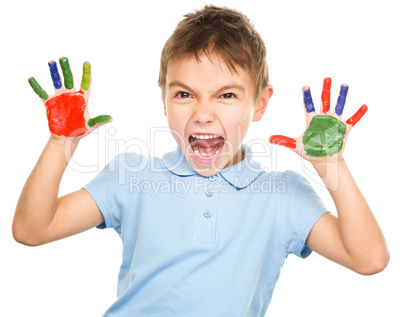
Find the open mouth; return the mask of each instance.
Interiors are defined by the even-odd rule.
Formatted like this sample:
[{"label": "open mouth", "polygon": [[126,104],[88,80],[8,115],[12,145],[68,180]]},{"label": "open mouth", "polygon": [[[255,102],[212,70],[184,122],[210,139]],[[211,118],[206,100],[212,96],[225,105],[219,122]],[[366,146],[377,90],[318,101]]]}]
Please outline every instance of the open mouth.
[{"label": "open mouth", "polygon": [[225,142],[225,140],[222,136],[218,135],[210,134],[191,134],[189,137],[189,141],[194,153],[201,159],[211,159],[217,156],[220,152]]}]

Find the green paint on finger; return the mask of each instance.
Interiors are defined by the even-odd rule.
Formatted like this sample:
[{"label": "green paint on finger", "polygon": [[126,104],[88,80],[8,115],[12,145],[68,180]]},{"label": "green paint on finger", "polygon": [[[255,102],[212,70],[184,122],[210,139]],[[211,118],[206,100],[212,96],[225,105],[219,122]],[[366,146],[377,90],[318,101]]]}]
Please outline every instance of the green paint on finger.
[{"label": "green paint on finger", "polygon": [[83,71],[81,87],[84,90],[88,90],[90,82],[91,70],[91,65],[88,63],[84,63],[83,67]]},{"label": "green paint on finger", "polygon": [[315,115],[313,118],[303,137],[304,149],[309,156],[314,157],[318,157],[331,156],[339,152],[342,148],[344,139],[346,132],[346,125],[334,117],[327,115]]},{"label": "green paint on finger", "polygon": [[74,85],[73,82],[73,76],[71,71],[70,68],[69,62],[67,57],[63,57],[59,59],[60,65],[62,69],[64,80],[64,84],[65,88],[70,89],[72,89]]},{"label": "green paint on finger", "polygon": [[110,115],[101,115],[99,116],[98,116],[89,120],[88,122],[88,126],[91,127],[98,123],[108,123],[110,121],[111,117]]},{"label": "green paint on finger", "polygon": [[47,94],[37,82],[33,77],[32,77],[28,79],[28,81],[30,85],[38,96],[43,99],[46,100],[49,98]]}]

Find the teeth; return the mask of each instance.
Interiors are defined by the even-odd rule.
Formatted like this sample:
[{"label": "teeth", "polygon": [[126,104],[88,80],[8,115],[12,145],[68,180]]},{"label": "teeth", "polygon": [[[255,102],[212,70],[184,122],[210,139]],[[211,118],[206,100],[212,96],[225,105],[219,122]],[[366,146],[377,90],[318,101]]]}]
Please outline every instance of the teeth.
[{"label": "teeth", "polygon": [[194,138],[199,139],[210,139],[219,137],[219,135],[196,135],[192,134],[191,136]]}]

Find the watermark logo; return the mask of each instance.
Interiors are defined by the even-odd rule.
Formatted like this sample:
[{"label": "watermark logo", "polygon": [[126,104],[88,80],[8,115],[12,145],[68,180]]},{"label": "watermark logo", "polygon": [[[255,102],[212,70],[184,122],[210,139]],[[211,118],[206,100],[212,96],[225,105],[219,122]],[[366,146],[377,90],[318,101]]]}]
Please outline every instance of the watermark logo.
[{"label": "watermark logo", "polygon": [[[93,162],[88,164],[79,160],[72,156],[73,150],[74,138],[67,138],[65,145],[65,155],[67,160],[69,160],[69,168],[81,173],[88,173],[99,172],[107,165],[108,170],[112,172],[117,171],[118,173],[120,182],[126,182],[126,172],[139,172],[145,168],[150,168],[151,172],[155,173],[166,172],[165,166],[155,165],[155,160],[148,160],[144,159],[133,165],[123,159],[118,162],[113,160],[119,153],[133,152],[143,157],[155,156],[158,137],[166,137],[166,133],[171,134],[180,148],[192,146],[184,138],[182,134],[178,131],[165,126],[155,127],[150,128],[149,133],[149,139],[145,141],[139,138],[124,139],[116,138],[117,130],[113,127],[103,126],[93,132],[91,137],[97,139],[97,150]],[[253,161],[246,159],[241,163],[231,167],[237,172],[241,173],[243,168],[253,172],[258,172],[262,170],[268,172],[277,170],[278,160],[279,155],[278,146],[268,143],[268,139],[252,139],[245,143],[247,149],[252,148]],[[326,179],[327,175],[317,175],[317,174],[310,162],[300,157],[301,168],[309,180],[321,186]],[[134,187],[143,186],[142,190],[160,192],[164,190],[165,184],[143,184],[137,183],[133,180],[131,185]],[[329,188],[335,191],[338,187],[339,177],[334,177],[334,170],[332,172],[331,181],[324,185]],[[229,140],[225,140],[226,148],[224,155],[234,155],[236,148]],[[185,163],[186,157],[182,155],[177,157],[177,161],[171,168],[173,169]],[[176,191],[176,186],[182,186],[181,192],[186,191],[184,184],[172,186],[170,183],[170,188]],[[223,169],[212,165],[208,167],[217,173]],[[239,125],[237,138],[241,138],[242,133]],[[339,171],[335,171],[335,175],[339,175]],[[251,163],[258,161],[260,164]],[[290,153],[286,155],[296,155]],[[334,164],[335,168],[339,165]],[[148,186],[149,189],[144,188]]]},{"label": "watermark logo", "polygon": [[[179,178],[172,175],[168,179],[158,180],[145,180],[137,176],[133,176],[129,178],[129,188],[131,193],[139,193],[148,194],[153,198],[160,194],[175,194],[183,198],[190,194],[203,193],[207,193],[211,194],[219,192],[221,194],[230,193],[235,190],[227,181],[209,182],[200,177],[190,178]],[[261,181],[252,182],[248,179],[238,180],[238,183],[244,183],[240,192],[255,193],[282,193],[286,192],[286,185],[284,181],[278,179],[274,176],[269,176],[268,178]]]}]

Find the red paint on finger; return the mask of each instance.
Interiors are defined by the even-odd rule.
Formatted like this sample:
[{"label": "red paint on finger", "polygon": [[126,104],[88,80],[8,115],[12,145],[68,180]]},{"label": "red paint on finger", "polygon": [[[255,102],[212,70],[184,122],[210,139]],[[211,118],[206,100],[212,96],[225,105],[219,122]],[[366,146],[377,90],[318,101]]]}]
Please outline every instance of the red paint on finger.
[{"label": "red paint on finger", "polygon": [[356,113],[350,118],[345,122],[353,126],[363,117],[363,115],[367,112],[368,108],[366,105],[362,105]]},{"label": "red paint on finger", "polygon": [[49,124],[49,128],[51,132],[59,136],[79,136],[84,134],[87,130],[84,115],[86,105],[82,94],[78,93],[65,93],[50,99],[46,102],[47,116]]},{"label": "red paint on finger", "polygon": [[324,79],[322,94],[321,99],[322,97],[323,113],[327,113],[329,111],[330,107],[330,92],[332,80],[330,77],[328,77]]},{"label": "red paint on finger", "polygon": [[287,137],[282,135],[273,135],[269,138],[269,142],[273,144],[276,144],[288,147],[294,149],[296,148],[296,140],[292,138]]}]

